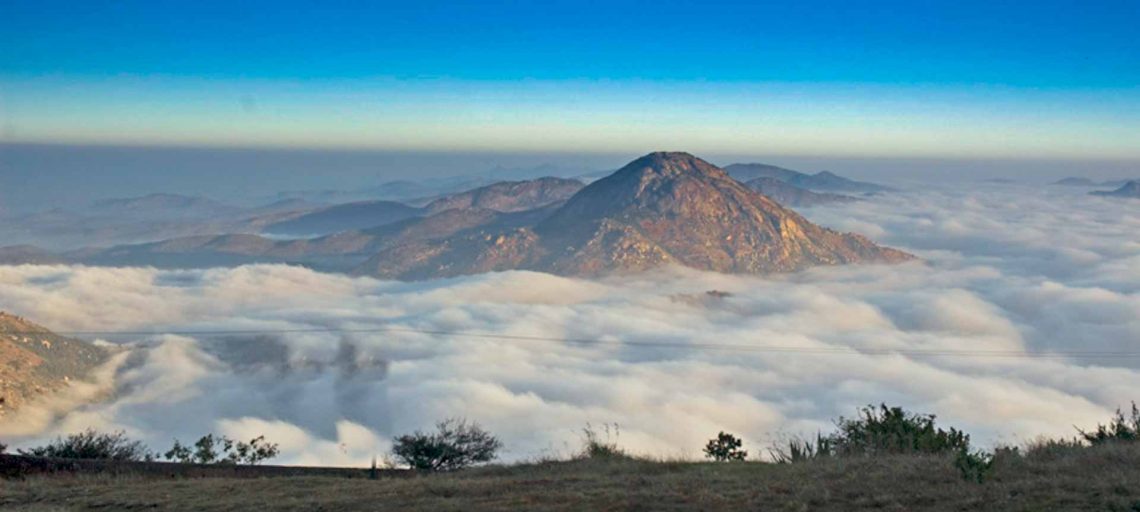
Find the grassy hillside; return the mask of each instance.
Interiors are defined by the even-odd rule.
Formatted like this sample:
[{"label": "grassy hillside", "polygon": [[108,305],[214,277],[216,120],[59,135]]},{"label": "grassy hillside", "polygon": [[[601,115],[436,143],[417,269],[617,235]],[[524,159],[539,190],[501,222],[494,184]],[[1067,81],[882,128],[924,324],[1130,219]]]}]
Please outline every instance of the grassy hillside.
[{"label": "grassy hillside", "polygon": [[991,475],[982,485],[964,480],[954,466],[953,456],[915,455],[821,459],[792,464],[659,462],[610,457],[523,465],[491,467],[410,478],[385,478],[378,481],[327,477],[292,477],[253,479],[185,479],[96,476],[50,476],[0,482],[0,509],[30,511],[155,509],[160,510],[348,510],[738,510],[1085,510],[1140,511],[1140,443],[1115,443],[1080,449],[1041,451],[1029,456],[1014,456],[998,460]]}]

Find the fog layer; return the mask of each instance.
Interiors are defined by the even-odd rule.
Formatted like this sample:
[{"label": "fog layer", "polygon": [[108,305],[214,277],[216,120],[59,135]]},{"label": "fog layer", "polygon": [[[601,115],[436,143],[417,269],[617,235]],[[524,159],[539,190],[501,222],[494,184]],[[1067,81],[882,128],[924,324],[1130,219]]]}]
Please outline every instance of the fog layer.
[{"label": "fog layer", "polygon": [[965,429],[981,444],[1074,434],[1073,425],[1090,427],[1140,395],[1140,207],[1129,201],[1088,196],[1081,192],[985,183],[971,188],[942,188],[882,196],[858,203],[804,211],[811,220],[914,252],[925,261],[905,265],[822,268],[793,275],[746,277],[673,269],[599,280],[581,280],[527,272],[510,272],[417,283],[386,282],[269,265],[199,271],[49,266],[0,267],[0,306],[59,331],[140,331],[156,333],[87,335],[130,347],[101,382],[109,398],[84,407],[60,400],[0,428],[17,447],[86,427],[123,429],[158,448],[212,431],[245,438],[263,434],[282,445],[282,463],[363,464],[387,449],[390,437],[450,416],[466,416],[503,437],[509,460],[574,452],[585,424],[620,424],[620,444],[639,454],[698,457],[701,444],[722,429],[742,436],[755,455],[779,438],[828,430],[832,417],[853,414],[859,405],[885,402],[939,415],[940,421]]}]

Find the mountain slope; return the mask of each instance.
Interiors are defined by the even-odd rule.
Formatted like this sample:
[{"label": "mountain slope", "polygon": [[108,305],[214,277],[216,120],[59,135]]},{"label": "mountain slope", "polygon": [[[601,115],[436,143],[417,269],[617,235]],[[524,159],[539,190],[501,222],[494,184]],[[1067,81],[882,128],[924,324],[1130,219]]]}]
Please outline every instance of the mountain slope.
[{"label": "mountain slope", "polygon": [[267,225],[263,231],[273,234],[303,236],[324,235],[343,231],[365,229],[423,215],[422,209],[391,201],[363,201],[326,207],[288,220]]},{"label": "mountain slope", "polygon": [[540,178],[532,180],[495,183],[438,198],[421,208],[394,201],[364,201],[330,206],[278,222],[267,224],[263,231],[268,234],[295,236],[319,236],[348,231],[364,230],[438,213],[453,209],[491,210],[501,212],[519,212],[539,208],[565,200],[585,186],[577,180],[557,178]]},{"label": "mountain slope", "polygon": [[774,200],[779,204],[792,207],[804,207],[824,204],[853,202],[860,200],[855,197],[839,194],[815,192],[789,184],[776,178],[762,177],[745,182],[746,186]]},{"label": "mountain slope", "polygon": [[30,245],[15,245],[11,246],[0,247],[0,265],[45,264],[56,264],[65,262],[64,258],[51,253],[48,251],[38,247]]},{"label": "mountain slope", "polygon": [[578,180],[550,177],[531,180],[500,182],[438,199],[428,204],[426,208],[429,212],[438,212],[458,208],[476,208],[493,210],[501,212],[514,212],[534,209],[567,199],[585,186]]},{"label": "mountain slope", "polygon": [[732,164],[723,168],[729,175],[740,181],[745,182],[760,178],[773,178],[797,187],[817,191],[860,193],[869,193],[889,191],[889,187],[867,182],[856,181],[836,175],[828,171],[822,171],[813,175],[766,164],[754,163]]},{"label": "mountain slope", "polygon": [[43,327],[16,316],[0,312],[0,391],[0,418],[16,410],[22,405],[35,398],[66,387],[71,380],[82,378],[96,366],[106,360],[107,354],[104,350],[86,342],[56,335]]},{"label": "mountain slope", "polygon": [[800,270],[811,266],[861,262],[897,262],[912,259],[911,255],[879,246],[858,235],[842,234],[816,225],[736,181],[720,169],[687,153],[654,153],[634,161],[613,174],[588,185],[551,214],[533,226],[497,231],[477,231],[441,240],[394,247],[381,252],[356,270],[360,273],[405,279],[416,279],[512,269],[530,269],[568,275],[596,275],[612,271],[641,270],[667,264],[678,264],[701,269],[737,273],[762,273]]},{"label": "mountain slope", "polygon": [[1137,198],[1140,199],[1140,181],[1130,181],[1125,183],[1116,190],[1106,191],[1099,191],[1089,192],[1093,195],[1112,197]]},{"label": "mountain slope", "polygon": [[92,249],[73,252],[67,255],[73,261],[91,265],[143,265],[164,268],[202,268],[214,266],[232,266],[254,263],[285,263],[300,264],[330,271],[342,271],[354,268],[375,253],[391,247],[444,238],[475,228],[502,229],[532,224],[558,204],[541,209],[507,213],[478,208],[451,209],[425,217],[415,217],[365,230],[345,231],[311,239],[277,240],[253,234],[229,234],[181,237],[157,242],[116,246],[105,249]]}]

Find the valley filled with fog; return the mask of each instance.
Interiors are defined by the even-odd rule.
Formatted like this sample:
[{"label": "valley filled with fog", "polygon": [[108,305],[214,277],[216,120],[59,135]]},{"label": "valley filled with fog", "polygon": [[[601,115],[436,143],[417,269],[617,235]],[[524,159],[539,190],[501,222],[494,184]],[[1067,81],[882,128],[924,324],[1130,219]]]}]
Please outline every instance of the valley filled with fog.
[{"label": "valley filled with fog", "polygon": [[973,434],[981,445],[1076,434],[1073,425],[1089,428],[1135,398],[1140,382],[1140,210],[1135,200],[1090,196],[1087,189],[1042,185],[975,182],[912,186],[855,202],[804,208],[800,213],[825,227],[859,233],[922,258],[900,265],[849,265],[767,276],[728,275],[676,267],[594,279],[515,271],[413,282],[390,281],[270,264],[192,270],[66,265],[0,266],[0,310],[16,311],[62,333],[124,347],[88,382],[25,411],[20,422],[0,426],[0,432],[16,446],[85,428],[118,429],[161,448],[212,430],[242,439],[262,434],[281,445],[283,464],[363,464],[388,450],[391,437],[455,415],[478,421],[504,440],[506,460],[568,455],[579,449],[581,427],[618,424],[621,445],[638,454],[697,458],[703,442],[720,430],[737,433],[759,455],[772,441],[829,430],[831,419],[879,401],[933,414]]}]

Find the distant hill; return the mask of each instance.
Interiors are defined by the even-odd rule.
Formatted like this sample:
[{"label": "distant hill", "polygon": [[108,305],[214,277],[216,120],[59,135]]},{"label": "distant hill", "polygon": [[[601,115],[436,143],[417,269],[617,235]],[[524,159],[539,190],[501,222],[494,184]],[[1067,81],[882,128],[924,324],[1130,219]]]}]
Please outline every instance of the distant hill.
[{"label": "distant hill", "polygon": [[275,235],[320,236],[347,231],[356,231],[374,228],[397,222],[438,213],[451,209],[482,209],[508,213],[534,209],[565,200],[582,188],[583,184],[578,180],[548,177],[531,180],[499,182],[437,198],[428,202],[423,208],[392,201],[367,201],[328,206],[296,217],[266,225],[263,232]]},{"label": "distant hill", "polygon": [[1117,189],[1109,191],[1095,191],[1089,193],[1093,195],[1112,197],[1119,197],[1140,199],[1140,181],[1128,181]]},{"label": "distant hill", "polygon": [[458,208],[423,217],[415,217],[369,229],[346,231],[311,239],[277,240],[253,234],[232,234],[182,237],[151,243],[114,246],[110,248],[79,251],[68,254],[72,261],[93,265],[145,265],[163,268],[201,268],[215,266],[232,266],[254,263],[286,263],[299,264],[330,271],[348,271],[379,251],[397,246],[444,238],[475,228],[503,229],[529,224],[550,212],[549,208],[507,213],[477,208]]},{"label": "distant hill", "polygon": [[263,231],[271,234],[301,236],[314,236],[331,234],[342,231],[365,229],[423,215],[422,210],[405,204],[391,201],[364,201],[327,207],[287,220],[267,225]]},{"label": "distant hill", "polygon": [[93,368],[105,361],[108,355],[104,350],[84,341],[59,336],[44,328],[20,317],[0,311],[0,396],[0,418],[12,413],[31,400],[65,388],[71,381],[84,378]]},{"label": "distant hill", "polygon": [[1051,184],[1061,186],[1086,187],[1090,188],[1097,187],[1120,187],[1125,185],[1130,181],[1140,181],[1140,177],[1136,180],[1123,179],[1121,180],[1111,180],[1100,182],[1095,181],[1091,179],[1082,177],[1066,177]]},{"label": "distant hill", "polygon": [[671,263],[720,272],[753,273],[792,271],[812,266],[862,262],[900,262],[914,258],[903,252],[879,246],[858,235],[839,233],[816,225],[731,178],[725,171],[687,153],[654,153],[634,161],[608,177],[592,182],[535,225],[503,230],[475,230],[444,239],[402,245],[381,251],[357,269],[357,273],[405,279],[418,279],[514,269],[529,269],[567,275],[596,275],[612,271],[641,270]]},{"label": "distant hill", "polygon": [[794,179],[801,178],[808,175],[804,173],[772,165],[760,163],[751,163],[743,164],[739,163],[729,165],[723,168],[730,176],[739,181],[745,182],[761,178],[773,178],[784,182],[788,182]]},{"label": "distant hill", "polygon": [[27,245],[17,245],[13,246],[0,247],[0,265],[43,264],[53,264],[64,263],[65,259],[44,249],[35,246]]},{"label": "distant hill", "polygon": [[740,181],[745,182],[761,178],[773,178],[797,187],[814,191],[857,193],[872,193],[893,190],[888,187],[872,183],[852,180],[837,175],[828,171],[822,171],[814,175],[770,165],[757,163],[730,164],[723,169],[730,175]]},{"label": "distant hill", "polygon": [[426,211],[434,213],[457,208],[479,208],[505,212],[523,211],[541,207],[557,202],[566,200],[585,186],[582,182],[574,179],[545,177],[532,180],[500,182],[444,197],[431,202],[426,207]]},{"label": "distant hill", "polygon": [[235,214],[242,211],[241,208],[206,198],[163,193],[156,193],[138,197],[110,199],[97,201],[91,204],[90,213],[101,215],[138,215],[170,217],[183,217],[187,216],[204,217],[218,217]]},{"label": "distant hill", "polygon": [[805,207],[825,204],[854,202],[860,200],[855,197],[837,194],[813,192],[809,190],[795,186],[776,178],[766,177],[761,177],[750,180],[745,183],[748,187],[774,200],[782,205],[793,207]]},{"label": "distant hill", "polygon": [[1053,185],[1064,186],[1094,187],[1100,184],[1088,178],[1074,177],[1067,177],[1052,183]]}]

